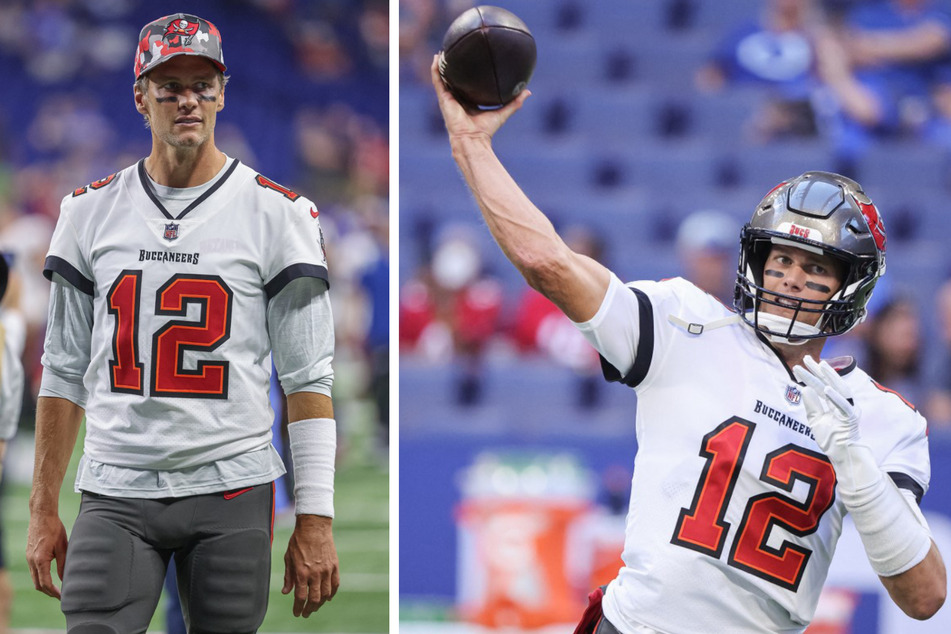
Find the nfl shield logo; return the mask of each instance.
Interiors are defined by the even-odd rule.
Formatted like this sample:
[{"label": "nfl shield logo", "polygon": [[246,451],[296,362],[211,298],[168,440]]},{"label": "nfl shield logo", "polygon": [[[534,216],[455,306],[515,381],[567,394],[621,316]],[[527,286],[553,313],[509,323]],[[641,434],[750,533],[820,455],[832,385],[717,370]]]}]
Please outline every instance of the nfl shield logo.
[{"label": "nfl shield logo", "polygon": [[165,224],[164,235],[164,239],[171,241],[177,239],[179,234],[178,232],[179,228],[179,225],[175,223],[169,223]]},{"label": "nfl shield logo", "polygon": [[799,389],[795,385],[791,385],[787,387],[785,395],[786,400],[792,404],[798,404],[801,400],[801,393]]}]

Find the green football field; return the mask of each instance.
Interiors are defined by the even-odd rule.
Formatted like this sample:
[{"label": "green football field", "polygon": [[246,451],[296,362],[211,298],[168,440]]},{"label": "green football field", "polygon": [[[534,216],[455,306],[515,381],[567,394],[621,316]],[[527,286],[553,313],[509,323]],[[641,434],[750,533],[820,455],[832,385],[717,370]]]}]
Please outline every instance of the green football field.
[{"label": "green football field", "polygon": [[[261,633],[294,632],[358,633],[369,634],[387,632],[389,623],[388,610],[389,535],[388,522],[388,475],[382,461],[370,446],[367,430],[348,430],[338,462],[336,480],[334,533],[341,570],[341,585],[336,597],[307,619],[295,618],[291,612],[292,598],[280,592],[283,582],[283,556],[295,520],[292,513],[279,514],[275,520],[269,605]],[[65,631],[65,623],[57,601],[34,590],[24,556],[28,523],[29,484],[8,478],[5,484],[2,513],[6,560],[15,592],[11,621],[13,631]],[[61,514],[68,531],[78,511],[79,495],[73,492],[72,486],[78,454],[76,450],[61,495]],[[149,632],[164,632],[164,595]],[[29,435],[21,432],[16,443],[23,449],[30,446]]]}]

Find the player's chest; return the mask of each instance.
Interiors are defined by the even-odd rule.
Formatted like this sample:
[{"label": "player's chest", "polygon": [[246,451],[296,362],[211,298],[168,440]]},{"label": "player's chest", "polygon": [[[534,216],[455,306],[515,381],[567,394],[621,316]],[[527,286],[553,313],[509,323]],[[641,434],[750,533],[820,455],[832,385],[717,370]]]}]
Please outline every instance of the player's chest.
[{"label": "player's chest", "polygon": [[828,548],[821,544],[835,539],[843,510],[836,505],[836,473],[831,463],[815,443],[801,407],[793,407],[782,394],[778,397],[767,394],[749,401],[740,399],[732,410],[719,410],[690,426],[677,440],[680,470],[667,476],[679,483],[680,495],[668,520],[673,523],[670,544],[690,549],[781,588],[797,591],[811,556]]},{"label": "player's chest", "polygon": [[166,292],[169,284],[183,288],[208,287],[213,284],[242,295],[261,292],[262,278],[261,264],[265,257],[264,248],[258,232],[240,222],[211,222],[197,214],[194,218],[174,220],[159,218],[143,218],[131,215],[122,221],[101,227],[92,236],[86,247],[98,296],[106,298],[118,287],[134,286],[136,292],[150,294]]}]

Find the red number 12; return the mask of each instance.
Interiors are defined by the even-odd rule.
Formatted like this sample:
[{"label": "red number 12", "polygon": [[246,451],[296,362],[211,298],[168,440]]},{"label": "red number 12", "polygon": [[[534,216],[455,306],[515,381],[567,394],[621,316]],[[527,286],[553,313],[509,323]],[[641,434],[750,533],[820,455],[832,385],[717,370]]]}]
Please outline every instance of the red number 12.
[{"label": "red number 12", "polygon": [[[229,362],[199,360],[194,370],[184,369],[184,353],[189,350],[204,352],[213,351],[230,338],[233,292],[219,276],[187,275],[174,275],[156,293],[155,314],[184,317],[191,303],[202,307],[198,321],[171,320],[155,333],[152,342],[150,396],[206,398],[227,398]],[[116,324],[112,344],[114,360],[110,362],[111,389],[115,392],[144,394],[144,365],[140,360],[138,344],[142,270],[125,270],[118,276],[107,296],[108,312],[115,316]]]},{"label": "red number 12", "polygon": [[[831,463],[824,455],[789,443],[766,456],[759,479],[791,493],[797,480],[806,482],[810,489],[804,502],[773,492],[762,493],[749,499],[727,559],[728,564],[794,592],[798,587],[812,551],[786,540],[777,549],[767,545],[772,529],[777,526],[801,537],[816,531],[821,517],[833,504],[836,479]],[[707,460],[690,507],[681,510],[671,543],[717,558],[721,556],[731,525],[724,520],[755,427],[754,423],[736,417],[724,422],[703,438],[699,454]]]}]

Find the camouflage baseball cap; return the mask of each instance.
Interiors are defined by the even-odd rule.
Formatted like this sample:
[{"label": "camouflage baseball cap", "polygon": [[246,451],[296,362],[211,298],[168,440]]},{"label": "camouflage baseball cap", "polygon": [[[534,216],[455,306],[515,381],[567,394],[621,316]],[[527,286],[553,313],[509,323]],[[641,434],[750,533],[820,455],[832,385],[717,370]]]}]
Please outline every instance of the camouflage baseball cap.
[{"label": "camouflage baseball cap", "polygon": [[215,25],[194,15],[179,13],[157,19],[144,26],[140,33],[135,60],[134,70],[137,80],[160,64],[178,55],[193,55],[206,57],[222,72],[226,71],[222,50],[220,33]]}]

